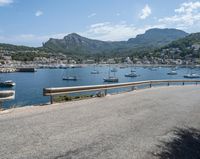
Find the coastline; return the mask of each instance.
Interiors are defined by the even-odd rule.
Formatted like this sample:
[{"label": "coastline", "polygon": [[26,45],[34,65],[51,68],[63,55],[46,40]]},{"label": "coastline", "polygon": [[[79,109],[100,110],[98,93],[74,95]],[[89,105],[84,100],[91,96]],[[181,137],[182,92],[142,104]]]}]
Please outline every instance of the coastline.
[{"label": "coastline", "polygon": [[160,91],[164,89],[173,88],[173,89],[183,87],[183,89],[187,87],[189,88],[190,87],[196,88],[200,87],[200,85],[183,85],[185,86],[180,85],[162,86],[164,85],[160,86],[156,86],[152,87],[151,88],[147,87],[141,89],[137,89],[133,91],[124,91],[116,93],[108,94],[106,95],[108,96],[98,97],[94,97],[82,99],[60,102],[56,102],[52,104],[50,102],[38,105],[31,105],[21,106],[11,107],[7,109],[0,110],[0,115],[12,112],[16,110],[18,111],[18,110],[23,112],[25,109],[25,111],[28,110],[41,109],[41,111],[44,107],[44,109],[48,109],[52,107],[58,107],[62,105],[69,105],[75,103],[87,102],[91,100],[91,101],[100,99],[101,100],[106,99],[108,97],[112,97],[112,96],[117,98],[117,96],[121,96],[121,95],[125,96],[127,94],[135,93],[133,94],[142,93],[146,93],[144,92],[154,90],[158,90]]},{"label": "coastline", "polygon": [[[78,68],[92,66],[97,65],[101,67],[110,65],[118,67],[122,66],[135,67],[193,67],[200,68],[200,65],[177,65],[159,64],[126,64],[122,63],[116,64],[100,64],[97,63],[93,64],[67,64],[63,66],[57,65],[56,67],[54,64],[50,65],[39,66],[35,65],[25,65],[21,66],[21,70],[22,69],[28,70],[23,72],[35,72],[37,71],[34,69],[53,69],[51,68],[59,69],[74,68]],[[18,72],[22,72],[24,71],[20,71],[19,66],[12,66],[14,67],[8,66],[0,66],[0,73],[9,73]],[[30,68],[30,71],[29,70]]]}]

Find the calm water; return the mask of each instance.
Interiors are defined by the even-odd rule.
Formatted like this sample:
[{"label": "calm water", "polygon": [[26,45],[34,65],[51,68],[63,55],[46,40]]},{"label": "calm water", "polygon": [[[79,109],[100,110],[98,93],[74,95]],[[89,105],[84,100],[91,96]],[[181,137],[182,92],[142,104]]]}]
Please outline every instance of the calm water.
[{"label": "calm water", "polygon": [[[108,76],[108,66],[99,67],[95,67],[100,71],[100,74],[90,74],[94,67],[90,66],[90,67],[77,68],[71,69],[38,69],[38,71],[34,73],[18,73],[0,74],[0,77],[4,80],[13,80],[17,85],[12,89],[16,89],[16,95],[15,100],[5,103],[3,107],[7,108],[11,106],[22,106],[29,105],[44,104],[49,102],[49,97],[43,97],[43,88],[48,87],[74,86],[86,85],[105,84],[103,81],[103,78]],[[200,73],[200,68],[178,68],[177,71],[178,75],[173,76],[167,75],[167,72],[171,71],[171,67],[160,67],[154,70],[148,68],[140,67],[135,67],[136,73],[140,76],[133,78],[128,78],[123,75],[130,73],[131,68],[125,68],[123,69],[117,68],[116,76],[119,78],[119,82],[127,82],[147,80],[168,79],[182,79],[183,75],[191,72]],[[80,80],[74,81],[63,81],[62,78],[64,74],[77,75]]]}]

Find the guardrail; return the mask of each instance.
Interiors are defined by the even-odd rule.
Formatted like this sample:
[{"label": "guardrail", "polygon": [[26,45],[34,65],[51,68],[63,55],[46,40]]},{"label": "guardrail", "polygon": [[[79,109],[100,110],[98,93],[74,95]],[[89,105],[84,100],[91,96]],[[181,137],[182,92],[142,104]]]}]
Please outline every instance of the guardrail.
[{"label": "guardrail", "polygon": [[131,82],[125,83],[110,84],[100,85],[82,86],[70,87],[66,87],[48,88],[44,88],[43,91],[43,95],[46,96],[50,96],[50,101],[52,105],[53,103],[53,96],[58,95],[73,93],[87,92],[98,91],[104,91],[104,94],[107,95],[107,90],[119,88],[126,88],[131,87],[131,90],[134,90],[136,86],[147,85],[149,85],[150,89],[153,85],[160,84],[165,84],[168,86],[173,83],[179,83],[183,85],[185,85],[185,83],[193,83],[197,85],[199,82],[200,84],[200,80],[150,80],[148,81]]}]

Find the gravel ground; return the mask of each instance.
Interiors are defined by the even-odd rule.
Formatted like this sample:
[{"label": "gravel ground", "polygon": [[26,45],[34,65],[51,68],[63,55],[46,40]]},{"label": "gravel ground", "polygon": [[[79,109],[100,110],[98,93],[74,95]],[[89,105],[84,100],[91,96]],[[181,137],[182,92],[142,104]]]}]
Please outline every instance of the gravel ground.
[{"label": "gravel ground", "polygon": [[123,159],[158,158],[152,154],[160,152],[158,145],[163,141],[170,141],[174,135],[172,129],[177,128],[193,127],[200,130],[200,86],[170,86],[168,87],[157,87],[115,95],[109,95],[105,97],[65,103],[46,106],[39,106],[19,108],[8,110],[0,113],[0,158],[5,159],[47,159],[76,159],[83,158],[92,159],[96,158],[101,159],[114,158]]}]

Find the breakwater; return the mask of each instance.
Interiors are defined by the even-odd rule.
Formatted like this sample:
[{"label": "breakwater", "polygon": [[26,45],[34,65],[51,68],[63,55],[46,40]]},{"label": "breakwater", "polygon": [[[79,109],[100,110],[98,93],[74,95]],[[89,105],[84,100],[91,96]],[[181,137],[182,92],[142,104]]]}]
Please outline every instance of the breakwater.
[{"label": "breakwater", "polygon": [[28,68],[30,67],[26,68],[24,67],[22,68],[0,68],[0,73],[7,73],[20,72],[35,72],[38,71],[34,68]]}]

